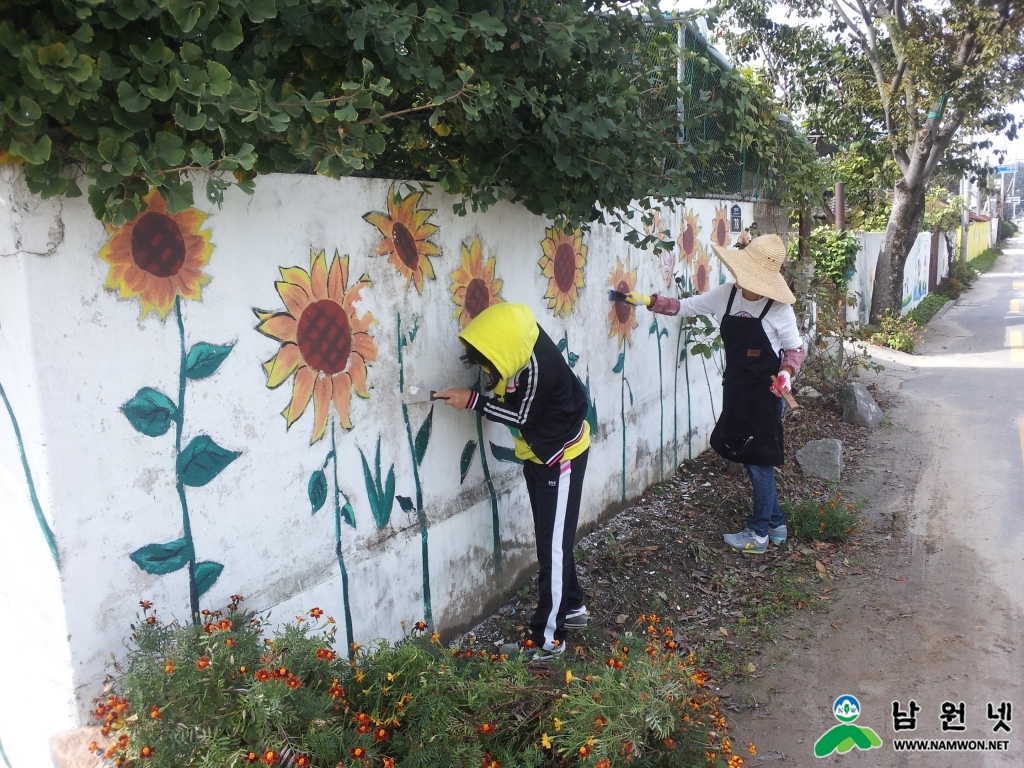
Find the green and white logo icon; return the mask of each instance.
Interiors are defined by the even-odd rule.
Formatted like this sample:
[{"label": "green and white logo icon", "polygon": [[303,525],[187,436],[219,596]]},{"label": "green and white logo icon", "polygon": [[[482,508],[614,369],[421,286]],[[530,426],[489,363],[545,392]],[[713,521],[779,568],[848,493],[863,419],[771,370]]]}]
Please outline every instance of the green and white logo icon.
[{"label": "green and white logo icon", "polygon": [[815,756],[822,759],[836,752],[843,754],[857,748],[864,750],[882,746],[882,741],[871,728],[851,724],[861,715],[860,703],[851,695],[845,694],[836,699],[833,705],[833,713],[840,724],[833,727],[817,740],[814,747]]}]

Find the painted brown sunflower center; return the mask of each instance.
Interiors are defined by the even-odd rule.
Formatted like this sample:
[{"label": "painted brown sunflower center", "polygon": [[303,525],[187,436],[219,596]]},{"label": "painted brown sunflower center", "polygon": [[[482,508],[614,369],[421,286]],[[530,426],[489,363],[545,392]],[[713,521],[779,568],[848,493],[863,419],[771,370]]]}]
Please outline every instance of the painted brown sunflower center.
[{"label": "painted brown sunflower center", "polygon": [[569,292],[575,282],[576,254],[572,246],[567,243],[561,243],[555,251],[553,269],[556,285],[563,294]]},{"label": "painted brown sunflower center", "polygon": [[338,373],[345,369],[352,350],[352,333],[350,321],[343,307],[333,300],[325,299],[310,304],[302,313],[297,326],[296,335],[299,348],[306,363],[315,369],[330,375]]},{"label": "painted brown sunflower center", "polygon": [[719,220],[716,225],[716,234],[718,243],[720,246],[724,246],[727,234],[726,222],[723,220]]},{"label": "painted brown sunflower center", "polygon": [[709,275],[707,266],[703,264],[699,264],[696,271],[696,284],[699,292],[703,293],[706,289],[709,283]]},{"label": "painted brown sunflower center", "polygon": [[685,254],[691,255],[693,251],[695,243],[694,232],[693,228],[687,223],[683,232],[682,239],[682,247]]},{"label": "painted brown sunflower center", "polygon": [[[614,304],[617,321],[621,324],[625,324],[629,322],[632,309],[628,304],[623,301],[619,301]],[[617,284],[616,289],[623,293],[628,293],[631,289],[627,282],[623,280]]]},{"label": "painted brown sunflower center", "polygon": [[468,284],[466,290],[464,303],[464,307],[470,318],[474,318],[490,305],[490,295],[486,283],[480,278],[474,278]]},{"label": "painted brown sunflower center", "polygon": [[417,266],[418,258],[418,253],[415,239],[407,227],[403,224],[399,222],[394,222],[392,230],[392,239],[399,257],[408,268],[413,269]]},{"label": "painted brown sunflower center", "polygon": [[165,278],[175,276],[184,265],[186,254],[184,238],[176,222],[170,217],[164,214],[153,212],[146,212],[138,219],[133,228],[131,238],[132,257],[139,268],[157,277]]}]

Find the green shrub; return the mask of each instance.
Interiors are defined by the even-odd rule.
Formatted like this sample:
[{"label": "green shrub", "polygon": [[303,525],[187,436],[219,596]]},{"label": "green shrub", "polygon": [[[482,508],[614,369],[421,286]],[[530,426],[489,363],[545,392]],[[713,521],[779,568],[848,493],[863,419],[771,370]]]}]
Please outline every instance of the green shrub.
[{"label": "green shrub", "polygon": [[918,338],[918,326],[910,317],[895,313],[890,310],[886,310],[880,319],[878,330],[872,336],[872,343],[889,347],[895,350],[910,353],[914,351]]},{"label": "green shrub", "polygon": [[963,293],[964,287],[960,280],[954,277],[945,277],[939,284],[936,289],[935,293],[949,298],[955,300]]},{"label": "green shrub", "polygon": [[854,505],[844,501],[840,492],[824,501],[817,498],[809,499],[796,503],[782,503],[787,517],[787,530],[796,538],[804,540],[844,541],[858,532],[862,526]]},{"label": "green shrub", "polygon": [[951,276],[961,282],[965,288],[969,287],[976,281],[980,274],[978,270],[974,265],[974,260],[965,263],[958,260],[954,265]]},{"label": "green shrub", "polygon": [[909,317],[920,327],[926,325],[934,316],[951,298],[938,292],[929,294],[909,313]]},{"label": "green shrub", "polygon": [[1014,235],[1019,230],[1013,221],[1003,218],[1005,219],[1000,219],[998,238],[1000,240],[1004,240]]},{"label": "green shrub", "polygon": [[274,765],[309,768],[435,768],[447,766],[539,768],[543,766],[733,768],[744,761],[732,754],[725,723],[714,698],[704,690],[707,675],[694,667],[695,657],[681,655],[673,632],[656,617],[642,617],[636,633],[615,645],[608,659],[585,660],[580,649],[560,664],[530,665],[475,647],[448,649],[421,623],[399,644],[375,643],[366,651],[353,644],[351,661],[332,649],[336,627],[315,608],[266,638],[264,621],[240,610],[236,601],[226,617],[210,613],[204,626],[161,625],[148,610],[131,639],[128,654],[94,713],[111,743],[103,755],[113,765],[152,767]]},{"label": "green shrub", "polygon": [[988,248],[968,263],[979,273],[983,273],[989,271],[994,265],[996,261],[1001,254],[1001,250],[997,248]]}]

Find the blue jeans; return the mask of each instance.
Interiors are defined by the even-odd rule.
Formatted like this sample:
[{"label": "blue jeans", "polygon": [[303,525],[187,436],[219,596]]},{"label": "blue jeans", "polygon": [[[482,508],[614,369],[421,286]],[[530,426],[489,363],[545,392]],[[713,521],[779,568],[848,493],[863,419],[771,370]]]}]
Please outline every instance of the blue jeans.
[{"label": "blue jeans", "polygon": [[[769,528],[776,528],[786,523],[786,518],[777,498],[775,479],[775,468],[771,466],[745,465],[753,490],[753,510],[747,522],[747,527],[760,537],[767,536]],[[785,400],[780,400],[780,411],[784,413],[786,405]]]}]

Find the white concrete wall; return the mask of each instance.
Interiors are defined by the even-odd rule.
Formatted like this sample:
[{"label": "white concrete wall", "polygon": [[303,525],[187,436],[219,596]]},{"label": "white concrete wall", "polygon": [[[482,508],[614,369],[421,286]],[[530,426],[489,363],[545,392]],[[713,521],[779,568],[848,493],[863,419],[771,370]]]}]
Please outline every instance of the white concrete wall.
[{"label": "white concrete wall", "polygon": [[[248,606],[284,620],[317,605],[344,625],[345,602],[336,545],[331,427],[312,445],[314,404],[288,430],[281,414],[291,399],[293,378],[269,390],[263,364],[278,352],[280,343],[257,332],[254,310],[286,311],[275,285],[284,267],[310,270],[310,250],[350,256],[349,287],[366,274],[357,316],[371,311],[377,359],[368,367],[368,397],[351,396],[351,430],[343,429],[331,404],[341,504],[350,501],[356,526],[340,525],[353,637],[360,642],[401,636],[400,622],[424,618],[422,538],[417,514],[394,503],[389,522],[378,528],[372,513],[359,450],[371,464],[379,438],[383,480],[393,464],[396,494],[416,502],[417,488],[398,381],[439,386],[473,383],[475,375],[460,364],[450,274],[462,265],[461,248],[480,238],[485,259],[495,257],[501,299],[529,304],[553,340],[567,339],[579,376],[589,382],[599,420],[584,490],[581,523],[591,523],[672,471],[676,462],[703,451],[720,404],[720,359],[688,358],[676,368],[680,319],[658,318],[667,337],[651,334],[652,316],[642,309],[625,351],[624,376],[613,372],[622,347],[610,333],[607,293],[617,259],[638,271],[637,287],[648,292],[668,289],[661,258],[629,248],[612,228],[598,226],[586,235],[585,286],[567,317],[554,316],[544,296],[549,284],[538,263],[549,223],[511,204],[461,218],[452,213],[453,198],[435,192],[419,202],[433,211],[434,274],[419,293],[378,250],[383,236],[363,215],[387,210],[389,181],[270,175],[260,179],[253,197],[230,191],[221,210],[198,197],[212,249],[201,299],[180,301],[186,350],[200,342],[233,346],[212,376],[186,381],[180,448],[202,434],[238,456],[205,486],[184,488],[196,559],[224,567],[199,604],[215,610],[242,593]],[[128,556],[146,545],[170,543],[183,536],[184,514],[176,483],[175,424],[156,438],[138,432],[119,409],[146,386],[178,402],[182,346],[175,311],[140,319],[140,301],[103,288],[111,268],[96,255],[119,233],[103,229],[83,199],[39,203],[28,192],[15,168],[0,168],[0,379],[18,422],[41,513],[55,535],[60,567],[45,544],[8,412],[0,409],[0,548],[0,653],[16,674],[0,677],[0,739],[14,768],[44,765],[47,735],[85,720],[87,708],[144,599],[153,601],[161,619],[189,620],[188,568],[157,576],[143,571]],[[492,494],[484,480],[474,416],[437,405],[418,475],[429,546],[430,608],[438,628],[465,626],[533,564],[534,546],[528,502],[518,467],[486,452],[499,524],[501,570],[493,543]],[[675,238],[684,214],[700,227],[692,263],[668,263],[689,282],[702,262],[716,284],[723,272],[708,246],[716,214],[733,205],[693,200],[661,220]],[[323,467],[330,491],[322,509],[311,515],[308,482]],[[512,443],[505,428],[483,423],[484,441],[507,447]],[[409,405],[410,432],[416,434],[430,409]],[[407,339],[399,363],[398,316]],[[473,461],[461,482],[463,449]],[[752,206],[741,202],[745,226]]]},{"label": "white concrete wall", "polygon": [[[856,259],[855,273],[847,282],[847,290],[857,298],[856,305],[847,308],[847,321],[868,324],[870,317],[871,303],[877,259],[884,241],[884,233],[858,231],[856,234],[861,246]],[[902,313],[906,314],[916,307],[927,294],[931,246],[931,233],[922,232],[918,236],[905,264],[904,271]],[[938,281],[948,274],[948,256],[945,238],[939,237]]]}]

